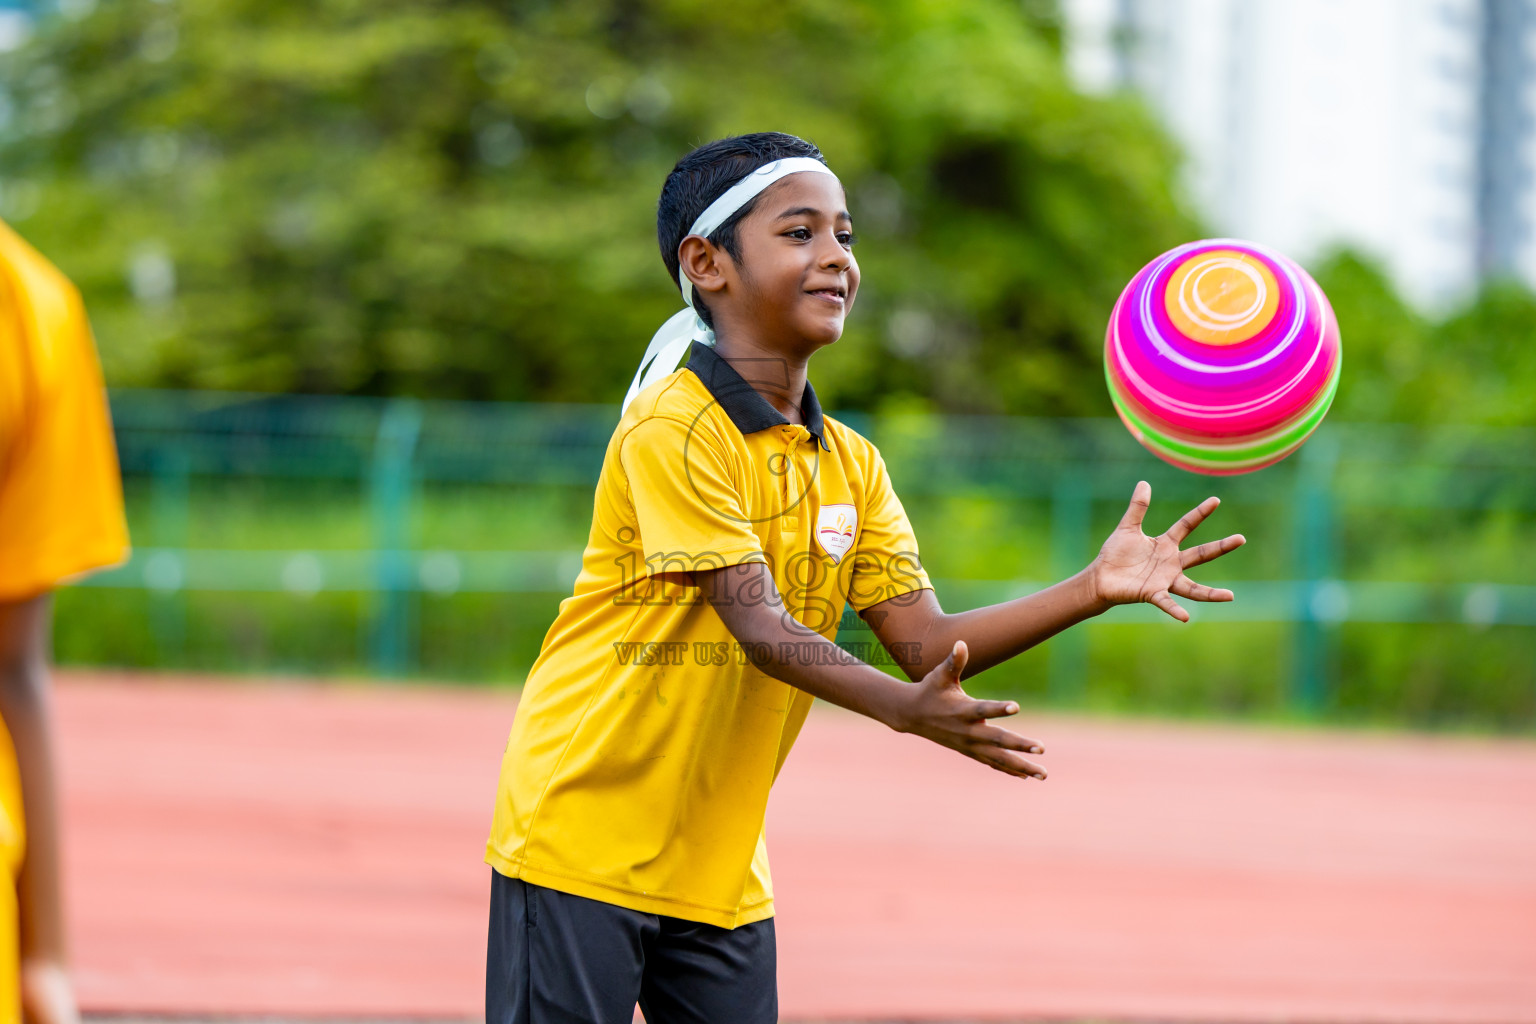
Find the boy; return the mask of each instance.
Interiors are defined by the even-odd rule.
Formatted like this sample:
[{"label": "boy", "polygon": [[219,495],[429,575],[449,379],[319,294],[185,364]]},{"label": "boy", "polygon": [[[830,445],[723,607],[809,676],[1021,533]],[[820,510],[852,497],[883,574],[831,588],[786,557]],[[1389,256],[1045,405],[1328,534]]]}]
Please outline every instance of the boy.
[{"label": "boy", "polygon": [[0,222],[0,718],[0,859],[12,882],[0,888],[0,1024],[17,1024],[23,1017],[39,1024],[73,1024],[78,1018],[67,972],[59,874],[58,809],[53,765],[53,728],[47,676],[51,589],[64,579],[123,560],[128,549],[118,470],[101,374],[83,307],[71,283],[6,226]]},{"label": "boy", "polygon": [[[822,412],[805,372],[811,354],[838,339],[860,282],[844,191],[814,146],[791,136],[767,133],[725,139],[694,150],[667,177],[657,213],[661,253],[689,306],[653,339],[604,460],[583,568],[530,673],[506,749],[487,860],[493,866],[487,986],[487,1024],[556,1021],[628,1022],[638,1001],[650,1024],[777,1020],[773,903],[762,830],[768,792],[816,696],[936,742],[1019,778],[1045,778],[1038,744],[990,723],[1019,710],[1013,702],[972,700],[959,681],[1117,603],[1145,600],[1187,620],[1172,596],[1227,601],[1233,595],[1194,584],[1181,571],[1239,546],[1238,535],[1181,553],[1178,544],[1217,504],[1209,498],[1160,538],[1141,533],[1151,489],[1139,483],[1124,519],[1090,567],[1063,583],[1018,601],[953,615],[942,612],[918,559],[916,541],[878,453],[869,442]],[[858,612],[916,685],[901,683],[832,644],[845,603]],[[688,366],[672,370],[690,340]]]}]

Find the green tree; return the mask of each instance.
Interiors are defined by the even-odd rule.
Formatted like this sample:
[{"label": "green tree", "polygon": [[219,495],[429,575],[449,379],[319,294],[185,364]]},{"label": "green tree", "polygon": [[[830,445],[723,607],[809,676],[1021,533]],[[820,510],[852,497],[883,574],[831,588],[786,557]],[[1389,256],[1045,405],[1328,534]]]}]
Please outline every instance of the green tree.
[{"label": "green tree", "polygon": [[1372,421],[1417,420],[1413,410],[1422,408],[1422,393],[1426,383],[1426,364],[1431,354],[1430,341],[1431,324],[1406,306],[1382,271],[1367,259],[1355,252],[1341,252],[1324,261],[1314,274],[1333,307],[1339,323],[1344,356],[1343,373],[1331,415],[1337,418]]},{"label": "green tree", "polygon": [[1316,276],[1338,315],[1344,348],[1344,370],[1332,416],[1349,420],[1503,426],[1536,426],[1536,294],[1510,280],[1493,280],[1447,316],[1436,320],[1414,311],[1403,302],[1381,269],[1357,253],[1341,252],[1322,262]]},{"label": "green tree", "polygon": [[511,6],[468,0],[119,0],[74,20],[56,16],[0,73],[11,116],[0,134],[0,209],[82,285],[93,313],[110,380],[119,384],[601,401],[619,396],[650,333],[680,303],[652,241],[655,196],[670,165],[693,145],[726,133],[777,128],[816,140],[850,188],[866,282],[846,339],[820,359],[815,378],[835,405],[871,408],[915,401],[953,410],[1107,414],[1099,361],[1103,326],[1118,289],[1150,256],[1198,233],[1175,199],[1175,153],[1137,102],[1083,97],[1065,79],[1050,5],[1003,0],[705,3],[700,0],[523,0]]}]

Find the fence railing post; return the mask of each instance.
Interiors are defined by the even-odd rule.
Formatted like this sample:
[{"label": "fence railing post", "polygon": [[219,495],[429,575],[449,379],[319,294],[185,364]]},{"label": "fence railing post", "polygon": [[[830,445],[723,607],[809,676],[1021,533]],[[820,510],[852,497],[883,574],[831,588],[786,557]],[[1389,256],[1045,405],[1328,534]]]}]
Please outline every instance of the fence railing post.
[{"label": "fence railing post", "polygon": [[[1091,480],[1078,468],[1064,468],[1056,476],[1052,495],[1051,562],[1052,574],[1055,579],[1064,579],[1078,572],[1084,565],[1090,541],[1092,502]],[[1052,699],[1066,703],[1080,702],[1086,692],[1089,654],[1088,638],[1084,628],[1071,628],[1049,640],[1049,691]]]},{"label": "fence railing post", "polygon": [[1347,615],[1347,590],[1336,580],[1335,531],[1332,503],[1332,491],[1339,444],[1330,433],[1320,431],[1298,455],[1294,512],[1293,557],[1297,583],[1290,694],[1293,705],[1308,713],[1324,708],[1334,694],[1336,623]]},{"label": "fence railing post", "polygon": [[179,440],[159,445],[152,454],[151,515],[153,546],[159,549],[152,557],[154,563],[145,567],[152,596],[150,614],[152,631],[158,651],[170,664],[181,665],[185,658],[187,608],[185,594],[186,552],[190,496],[190,459],[183,442]]},{"label": "fence railing post", "polygon": [[377,431],[370,474],[370,496],[375,572],[375,591],[369,641],[371,669],[383,676],[398,676],[413,665],[415,647],[410,526],[414,458],[421,427],[421,409],[414,401],[397,399],[386,406]]}]

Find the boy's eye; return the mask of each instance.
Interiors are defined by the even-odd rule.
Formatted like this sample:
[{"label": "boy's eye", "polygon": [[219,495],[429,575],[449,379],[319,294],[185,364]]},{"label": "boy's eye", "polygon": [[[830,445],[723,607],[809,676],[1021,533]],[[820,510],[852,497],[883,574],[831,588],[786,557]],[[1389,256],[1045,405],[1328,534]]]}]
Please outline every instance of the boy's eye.
[{"label": "boy's eye", "polygon": [[[784,232],[784,236],[799,241],[810,241],[813,237],[813,232],[807,227],[797,227]],[[855,233],[849,230],[835,232],[835,236],[840,244],[850,248],[856,244],[858,239]]]}]

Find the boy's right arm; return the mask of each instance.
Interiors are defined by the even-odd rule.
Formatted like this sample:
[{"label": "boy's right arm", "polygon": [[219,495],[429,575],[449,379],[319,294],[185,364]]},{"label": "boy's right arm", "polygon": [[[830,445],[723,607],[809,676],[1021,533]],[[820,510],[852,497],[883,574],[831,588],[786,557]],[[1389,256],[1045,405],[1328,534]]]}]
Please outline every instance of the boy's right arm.
[{"label": "boy's right arm", "polygon": [[914,684],[904,683],[863,662],[800,624],[785,608],[767,565],[757,561],[695,573],[695,582],[758,669],[810,694],[879,721],[895,730],[921,736],[1013,776],[1044,779],[1047,770],[1021,755],[1044,753],[1039,744],[988,722],[1018,712],[1014,702],[975,700],[959,686],[968,653],[964,642],[955,642],[947,658]]},{"label": "boy's right arm", "polygon": [[0,601],[0,712],[13,743],[19,772],[25,817],[26,850],[17,884],[20,929],[21,991],[25,1019],[36,1024],[78,1024],[79,1019],[67,968],[59,857],[59,808],[53,750],[54,726],[47,667],[51,598],[44,595],[19,601]]}]

